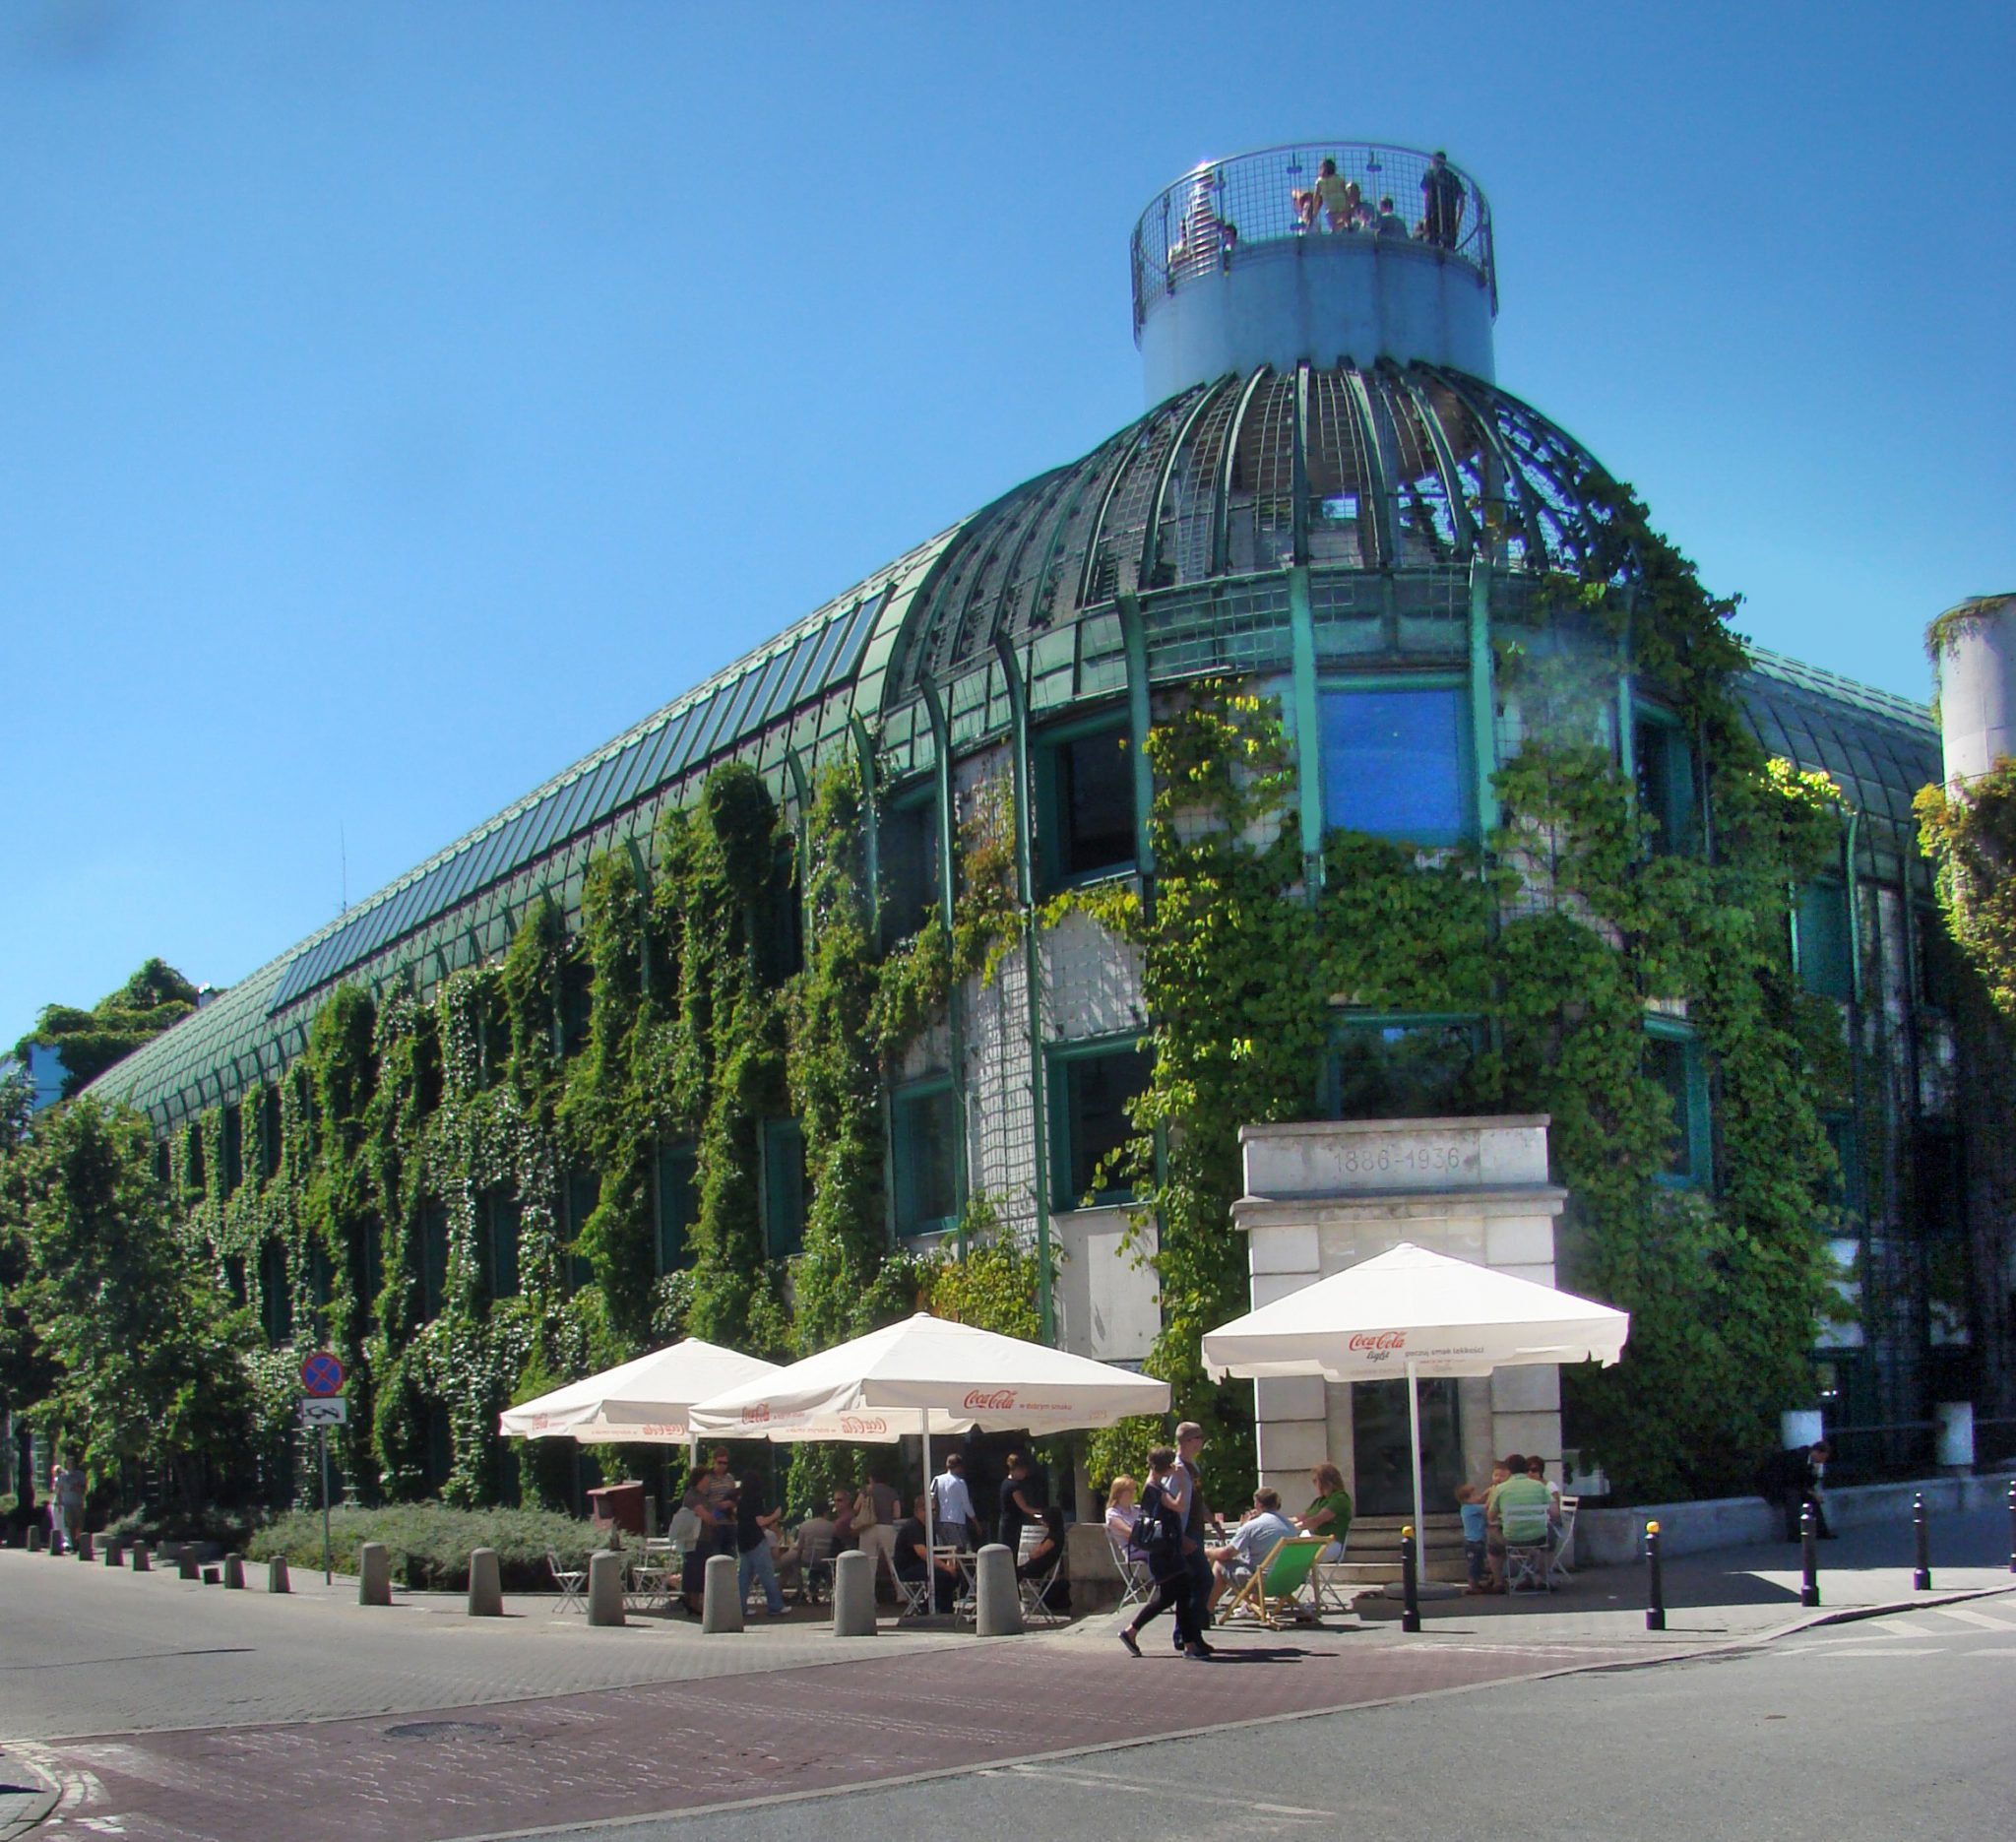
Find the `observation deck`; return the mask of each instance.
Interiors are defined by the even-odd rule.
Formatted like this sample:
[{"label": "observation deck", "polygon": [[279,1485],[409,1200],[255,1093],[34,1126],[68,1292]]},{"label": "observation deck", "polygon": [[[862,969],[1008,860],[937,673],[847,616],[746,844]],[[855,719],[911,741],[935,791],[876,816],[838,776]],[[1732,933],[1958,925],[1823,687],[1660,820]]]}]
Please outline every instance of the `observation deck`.
[{"label": "observation deck", "polygon": [[1262,365],[1420,362],[1444,365],[1488,380],[1494,375],[1491,330],[1497,304],[1493,221],[1487,196],[1473,177],[1438,154],[1363,142],[1330,141],[1287,145],[1203,163],[1157,195],[1137,221],[1130,246],[1134,327],[1151,406],[1193,384]]}]

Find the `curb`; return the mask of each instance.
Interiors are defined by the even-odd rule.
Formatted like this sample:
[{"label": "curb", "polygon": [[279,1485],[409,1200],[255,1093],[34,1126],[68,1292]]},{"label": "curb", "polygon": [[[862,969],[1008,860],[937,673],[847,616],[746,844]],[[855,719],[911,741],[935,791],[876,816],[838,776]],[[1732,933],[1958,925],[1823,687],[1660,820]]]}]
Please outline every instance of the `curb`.
[{"label": "curb", "polygon": [[31,1775],[43,1788],[26,1796],[18,1812],[10,1816],[0,1816],[0,1842],[15,1842],[45,1821],[57,1806],[61,1796],[61,1786],[43,1767],[12,1747],[0,1748],[0,1764],[11,1773],[18,1770]]}]

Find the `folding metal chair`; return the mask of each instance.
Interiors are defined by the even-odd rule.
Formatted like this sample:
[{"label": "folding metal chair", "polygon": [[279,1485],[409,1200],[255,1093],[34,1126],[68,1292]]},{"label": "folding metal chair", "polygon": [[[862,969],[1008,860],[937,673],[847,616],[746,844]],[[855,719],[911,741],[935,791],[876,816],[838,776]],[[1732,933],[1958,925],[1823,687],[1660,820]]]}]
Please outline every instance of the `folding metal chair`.
[{"label": "folding metal chair", "polygon": [[1115,1567],[1122,1586],[1122,1605],[1144,1605],[1154,1592],[1154,1580],[1148,1561],[1114,1541],[1111,1545]]},{"label": "folding metal chair", "polygon": [[1549,1575],[1551,1542],[1546,1503],[1501,1505],[1501,1531],[1504,1547],[1505,1589],[1509,1595],[1523,1590],[1551,1591]]},{"label": "folding metal chair", "polygon": [[1354,1614],[1356,1598],[1369,1591],[1367,1584],[1353,1577],[1355,1565],[1345,1558],[1348,1541],[1334,1543],[1340,1553],[1330,1560],[1319,1556],[1311,1567],[1309,1577],[1311,1611],[1319,1618],[1324,1612],[1335,1612],[1349,1616]]},{"label": "folding metal chair", "polygon": [[549,1550],[546,1556],[549,1569],[560,1595],[555,1613],[563,1613],[570,1609],[586,1612],[583,1591],[587,1577],[586,1568],[570,1569],[562,1566],[556,1550]]},{"label": "folding metal chair", "polygon": [[1561,1519],[1554,1533],[1547,1565],[1547,1579],[1550,1586],[1558,1581],[1561,1575],[1573,1573],[1575,1520],[1579,1506],[1579,1495],[1563,1495],[1558,1498]]},{"label": "folding metal chair", "polygon": [[1062,1621],[1062,1616],[1048,1607],[1047,1598],[1058,1578],[1064,1552],[1061,1546],[1047,1569],[1039,1574],[1023,1577],[1021,1570],[1040,1545],[1043,1537],[1041,1524],[1029,1524],[1023,1528],[1018,1546],[1017,1566],[1019,1594],[1025,1619],[1034,1621]]}]

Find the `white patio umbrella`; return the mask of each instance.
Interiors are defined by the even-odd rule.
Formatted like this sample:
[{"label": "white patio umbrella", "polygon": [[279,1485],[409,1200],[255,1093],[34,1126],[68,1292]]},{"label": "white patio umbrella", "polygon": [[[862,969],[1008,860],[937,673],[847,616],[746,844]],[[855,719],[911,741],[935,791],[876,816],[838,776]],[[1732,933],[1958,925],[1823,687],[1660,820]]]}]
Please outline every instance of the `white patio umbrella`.
[{"label": "white patio umbrella", "polygon": [[1617,1363],[1630,1326],[1627,1313],[1556,1289],[1406,1243],[1274,1301],[1203,1336],[1205,1369],[1215,1378],[1317,1375],[1334,1382],[1386,1379],[1404,1370],[1409,1386],[1416,1528],[1424,1529],[1418,1387],[1419,1376],[1481,1376],[1500,1366],[1596,1361],[1606,1366]]},{"label": "white patio umbrella", "polygon": [[[928,1470],[928,1438],[934,1433],[1015,1429],[1043,1433],[1112,1425],[1125,1418],[1167,1413],[1170,1393],[1166,1382],[1061,1351],[920,1313],[697,1403],[689,1419],[698,1433],[789,1442],[820,1440],[890,1443],[914,1432],[923,1439]],[[926,1491],[926,1547],[935,1548],[932,1507]]]},{"label": "white patio umbrella", "polygon": [[498,1429],[505,1434],[528,1438],[566,1436],[581,1442],[688,1444],[696,1438],[687,1419],[694,1401],[777,1372],[778,1366],[694,1338],[687,1339],[570,1384],[500,1413]]}]

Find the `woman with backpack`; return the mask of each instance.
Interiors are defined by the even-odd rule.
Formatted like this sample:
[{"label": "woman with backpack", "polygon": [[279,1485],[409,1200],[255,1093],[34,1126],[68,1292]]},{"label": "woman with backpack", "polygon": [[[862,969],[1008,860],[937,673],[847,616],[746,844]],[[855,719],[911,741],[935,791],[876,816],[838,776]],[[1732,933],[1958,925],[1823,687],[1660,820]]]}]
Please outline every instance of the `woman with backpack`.
[{"label": "woman with backpack", "polygon": [[1134,1546],[1146,1554],[1157,1591],[1117,1636],[1130,1655],[1141,1656],[1138,1640],[1141,1629],[1164,1611],[1172,1611],[1183,1655],[1205,1661],[1211,1654],[1199,1634],[1194,1587],[1182,1551],[1181,1519],[1166,1498],[1166,1487],[1177,1460],[1174,1449],[1164,1445],[1149,1453],[1149,1482],[1143,1490],[1133,1531]]}]

